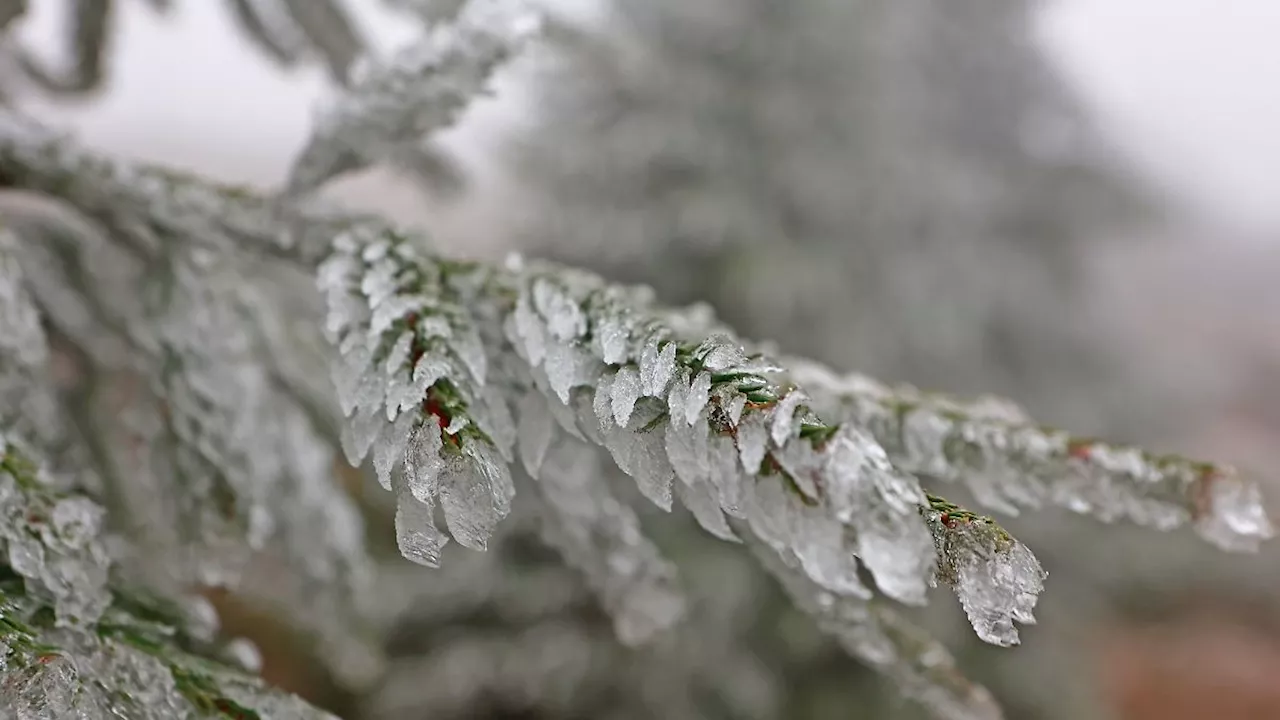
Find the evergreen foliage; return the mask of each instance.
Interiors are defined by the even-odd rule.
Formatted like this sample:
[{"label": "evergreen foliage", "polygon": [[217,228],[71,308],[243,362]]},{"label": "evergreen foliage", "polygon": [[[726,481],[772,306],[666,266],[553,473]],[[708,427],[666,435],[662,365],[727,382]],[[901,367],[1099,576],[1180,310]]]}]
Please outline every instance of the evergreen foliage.
[{"label": "evergreen foliage", "polygon": [[[484,89],[494,68],[524,45],[537,23],[510,2],[415,3],[435,27],[419,43],[351,72],[278,194],[224,186],[170,170],[111,161],[12,108],[0,114],[0,183],[5,233],[0,244],[0,392],[4,427],[0,499],[0,703],[27,717],[327,717],[253,679],[253,654],[217,636],[207,606],[189,595],[197,586],[237,587],[289,609],[292,622],[313,636],[339,682],[370,695],[369,714],[380,717],[460,715],[493,698],[560,717],[668,717],[751,716],[769,712],[750,679],[766,675],[732,621],[695,623],[718,573],[752,557],[791,603],[850,655],[885,675],[939,718],[998,718],[999,707],[905,611],[942,584],[952,589],[979,639],[1012,646],[1033,615],[1047,576],[1031,551],[992,519],[925,490],[920,481],[964,483],[986,511],[1006,513],[1055,505],[1105,521],[1123,520],[1163,531],[1186,525],[1225,550],[1251,550],[1273,533],[1256,487],[1224,466],[1145,453],[1040,427],[1004,400],[965,401],[833,371],[740,337],[703,306],[668,307],[647,287],[617,284],[575,267],[514,257],[499,265],[442,257],[423,236],[319,203],[312,192],[339,175],[421,146]],[[403,561],[389,572],[376,550],[391,528],[365,527],[364,516],[382,517],[342,487],[332,460],[340,451],[353,466],[368,463],[390,506],[396,548],[404,559],[449,573],[457,546],[502,557],[480,600],[451,597],[448,583],[413,586]],[[548,618],[517,634],[460,633],[440,637],[422,664],[397,663],[390,630],[453,607]],[[677,512],[690,516],[732,561],[671,557],[651,519]],[[607,633],[535,606],[540,600],[603,611]],[[247,582],[249,561],[265,553],[282,561],[271,583]],[[535,536],[571,570],[527,560]],[[623,671],[641,679],[609,698],[600,679]]]}]

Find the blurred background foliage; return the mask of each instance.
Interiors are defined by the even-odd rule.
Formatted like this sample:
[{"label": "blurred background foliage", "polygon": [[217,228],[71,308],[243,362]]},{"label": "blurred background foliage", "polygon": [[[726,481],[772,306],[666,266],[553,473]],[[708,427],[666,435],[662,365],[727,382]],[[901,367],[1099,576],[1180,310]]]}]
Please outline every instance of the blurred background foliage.
[{"label": "blurred background foliage", "polygon": [[[1180,208],[1132,169],[1047,58],[1030,29],[1043,4],[1026,0],[605,0],[594,14],[551,5],[548,39],[510,81],[531,111],[488,139],[487,153],[502,183],[474,183],[465,164],[440,148],[347,196],[356,201],[414,188],[400,200],[448,246],[468,254],[513,250],[591,267],[614,279],[652,284],[668,302],[707,301],[740,331],[840,367],[962,394],[993,392],[1016,399],[1039,418],[1081,432],[1205,454],[1272,472],[1280,429],[1280,339],[1274,329],[1280,251],[1216,244],[1212,231],[1182,225]],[[645,651],[623,649],[579,580],[536,540],[536,517],[515,518],[486,556],[458,552],[437,572],[407,567],[389,545],[390,507],[355,471],[345,471],[369,516],[373,541],[385,549],[382,665],[374,681],[354,686],[289,628],[288,612],[250,598],[210,592],[228,634],[252,636],[262,648],[264,676],[348,718],[576,718],[580,717],[913,718],[919,711],[821,637],[757,568],[700,533],[681,515],[648,517],[696,599],[690,633]],[[1180,535],[1158,536],[1051,514],[1008,526],[1036,550],[1051,576],[1038,627],[1012,652],[981,645],[952,606],[940,602],[927,617],[974,675],[1001,696],[1012,719],[1280,717],[1272,679],[1280,669],[1280,589],[1265,569],[1275,557],[1223,557]],[[43,1],[63,10],[61,47],[32,47],[11,32],[0,51],[5,101],[79,100],[109,88],[120,0]],[[226,1],[245,45],[285,68],[318,67],[328,83],[343,84],[359,54],[377,49],[378,33],[337,0]],[[480,209],[442,225],[424,211],[452,204]],[[27,2],[0,0],[0,24],[9,24]],[[150,12],[184,12],[178,0],[149,0]],[[260,582],[270,582],[272,565],[264,558]]]}]

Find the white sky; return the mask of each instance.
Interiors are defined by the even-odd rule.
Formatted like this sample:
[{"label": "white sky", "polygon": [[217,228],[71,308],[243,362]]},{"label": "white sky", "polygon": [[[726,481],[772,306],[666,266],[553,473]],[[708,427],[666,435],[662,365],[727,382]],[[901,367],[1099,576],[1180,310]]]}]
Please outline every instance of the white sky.
[{"label": "white sky", "polygon": [[[1167,189],[1213,219],[1250,231],[1267,230],[1280,241],[1280,4],[1280,0],[1058,0],[1044,18],[1043,35],[1117,144]],[[276,180],[304,137],[313,103],[323,94],[323,81],[317,70],[285,74],[239,48],[223,2],[184,2],[172,17],[158,18],[141,3],[123,2],[112,85],[103,101],[59,112],[60,120],[73,124],[92,145],[146,159],[184,164],[229,179],[268,182]],[[499,102],[480,112],[477,122],[454,134],[454,144],[469,157],[483,158],[485,136],[501,123],[505,105]],[[26,34],[32,44],[52,37],[62,3],[42,0]],[[395,33],[383,18],[373,26]]]}]

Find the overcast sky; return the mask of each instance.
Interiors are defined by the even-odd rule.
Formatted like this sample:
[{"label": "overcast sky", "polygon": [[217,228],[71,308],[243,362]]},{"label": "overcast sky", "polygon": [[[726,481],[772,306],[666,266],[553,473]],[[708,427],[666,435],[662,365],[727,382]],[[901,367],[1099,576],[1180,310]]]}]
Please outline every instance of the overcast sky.
[{"label": "overcast sky", "polygon": [[[1039,29],[1064,70],[1122,148],[1160,184],[1206,214],[1248,230],[1268,229],[1280,240],[1280,24],[1280,0],[1056,0]],[[58,114],[77,127],[91,144],[149,159],[186,164],[225,178],[269,182],[279,178],[306,131],[312,106],[323,92],[323,80],[316,71],[283,74],[238,46],[223,2],[179,3],[181,11],[166,19],[153,15],[144,3],[124,2],[111,88],[104,100]],[[483,158],[485,136],[501,124],[505,105],[493,102],[454,142],[470,157]],[[59,22],[59,2],[39,2],[37,16],[26,30],[30,42],[47,44]],[[385,32],[394,30],[376,16],[369,21]]]}]

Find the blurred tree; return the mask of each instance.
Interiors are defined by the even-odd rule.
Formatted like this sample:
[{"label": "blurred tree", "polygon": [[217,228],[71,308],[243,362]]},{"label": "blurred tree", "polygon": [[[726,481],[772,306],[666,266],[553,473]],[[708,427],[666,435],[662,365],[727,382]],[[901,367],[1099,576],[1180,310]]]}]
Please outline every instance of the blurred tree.
[{"label": "blurred tree", "polygon": [[[991,390],[1016,398],[1038,415],[1086,432],[1166,442],[1190,430],[1218,387],[1212,373],[1195,370],[1187,352],[1156,344],[1096,297],[1098,249],[1144,233],[1161,214],[1157,201],[1113,154],[1036,44],[1032,23],[1039,4],[1022,0],[817,0],[791,3],[766,0],[606,0],[601,20],[557,20],[554,44],[534,75],[533,112],[508,149],[519,203],[500,218],[512,247],[653,286],[669,301],[707,300],[736,327],[839,366],[965,394]],[[1122,592],[1136,576],[1178,578],[1193,549],[1109,532],[1090,544],[1078,541],[1079,525],[1038,517],[1017,531],[1041,542],[1057,582],[1089,589],[1050,598],[1056,630],[1015,658],[1000,657],[974,645],[960,653],[977,671],[1024,718],[1074,718],[1099,711],[1085,676],[1071,670],[1091,657],[1070,636],[1106,605],[1083,600]],[[794,656],[785,717],[824,717],[822,710],[803,709],[805,700],[847,690],[853,671],[833,654],[817,653],[818,665]],[[1136,293],[1141,262],[1108,277]],[[1224,589],[1240,582],[1243,566],[1217,565]],[[759,626],[783,605],[764,605]],[[1176,582],[1163,582],[1160,592],[1181,592]]]},{"label": "blurred tree", "polygon": [[1118,238],[1148,217],[1152,202],[1112,159],[1032,41],[1030,3],[1018,0],[955,3],[938,0],[818,0],[798,4],[761,0],[614,0],[599,27],[561,21],[557,53],[536,84],[536,114],[511,154],[527,212],[507,214],[513,246],[590,266],[619,278],[651,283],[672,302],[704,299],[746,331],[843,366],[867,369],[884,377],[967,393],[996,390],[1061,423],[1097,432],[1129,432],[1156,419],[1125,363],[1115,330],[1095,321],[1081,264],[1094,245]]},{"label": "blurred tree", "polygon": [[[346,0],[225,0],[225,5],[246,45],[286,70],[319,63],[334,84],[347,87],[360,72],[359,59],[374,50],[361,28],[357,14],[348,9]],[[57,98],[81,98],[103,92],[110,83],[110,45],[120,9],[116,0],[63,0],[64,19],[62,47],[42,49],[55,50],[66,57],[62,67],[53,66],[9,35],[3,49],[11,66],[0,80],[0,97],[11,97],[28,89]],[[448,200],[459,195],[467,179],[455,158],[436,145],[424,142],[403,149],[391,165],[431,194]],[[404,0],[383,0],[383,5],[401,14],[405,22],[432,22],[447,18],[447,2]],[[25,11],[28,0],[0,0],[0,29]],[[181,10],[181,4],[171,0],[144,0],[153,11],[167,13]],[[58,0],[45,0],[52,6]]]}]

